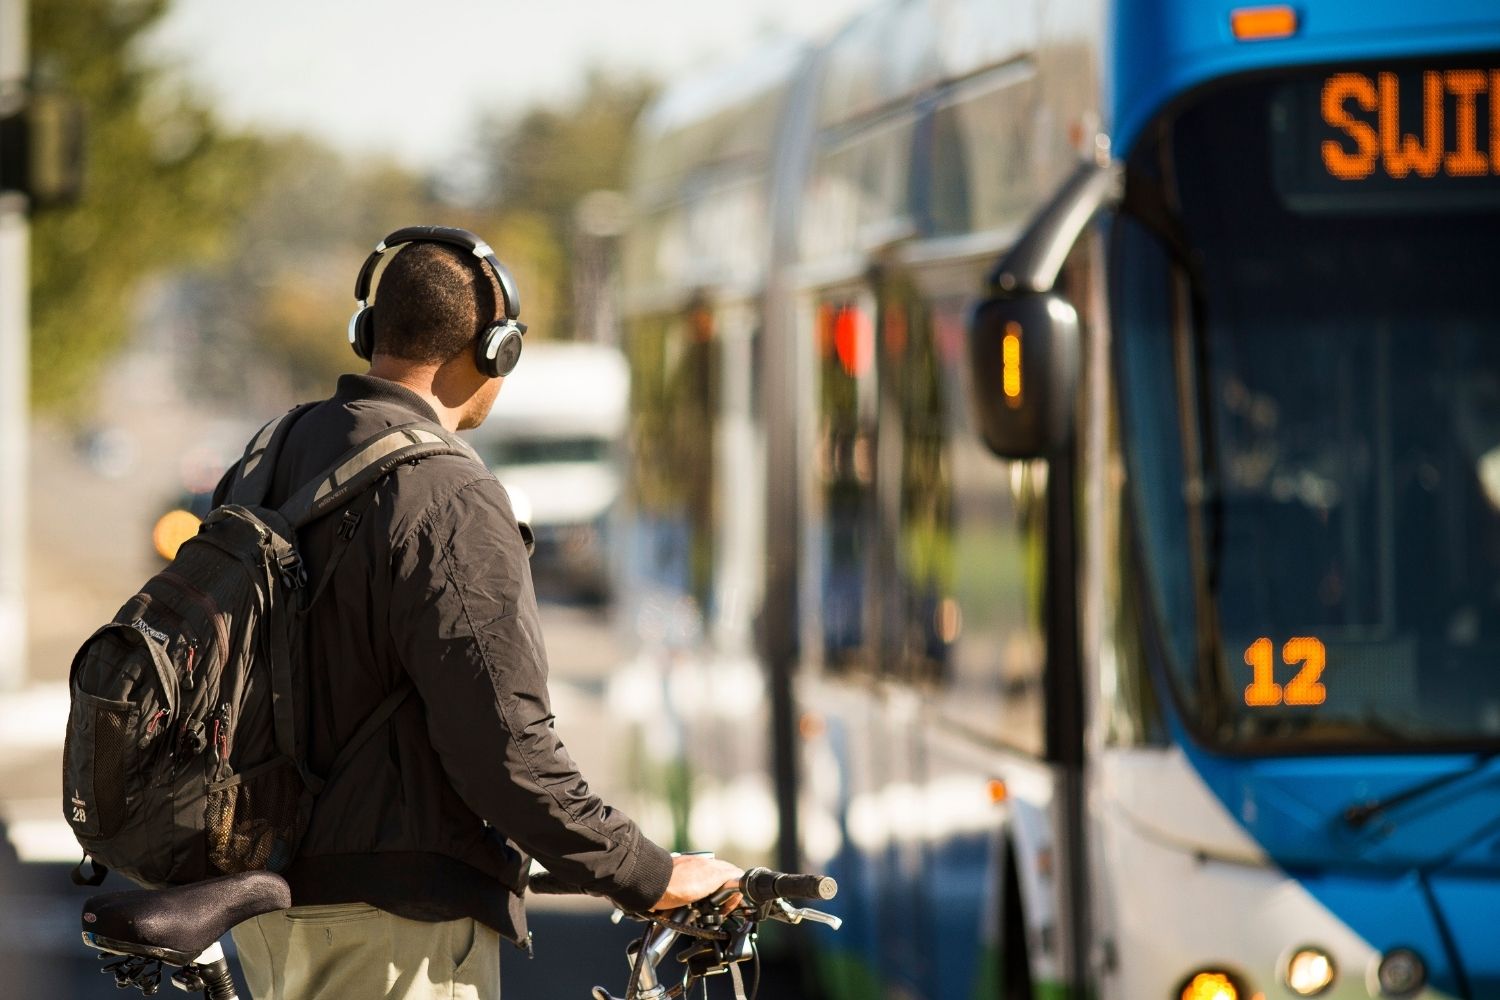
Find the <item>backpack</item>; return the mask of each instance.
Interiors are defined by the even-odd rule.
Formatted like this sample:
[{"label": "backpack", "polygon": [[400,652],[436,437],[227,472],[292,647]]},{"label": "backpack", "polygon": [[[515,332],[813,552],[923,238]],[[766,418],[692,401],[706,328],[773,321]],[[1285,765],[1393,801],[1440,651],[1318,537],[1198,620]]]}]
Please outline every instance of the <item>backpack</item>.
[{"label": "backpack", "polygon": [[297,530],[360,497],[397,465],[442,453],[477,457],[468,445],[428,422],[389,428],[352,448],[275,510],[263,505],[283,443],[294,421],[315,404],[306,404],[265,425],[249,443],[222,506],[212,511],[172,560],[81,646],[70,667],[70,710],[64,747],[63,811],[86,855],[72,874],[77,884],[98,885],[111,867],[144,887],[175,885],[250,870],[283,870],[294,857],[317,794],[385,722],[411,691],[409,678],[382,702],[337,755],[327,776],[313,775],[305,762],[302,621],[327,585],[373,493],[345,511],[336,546],[316,588],[310,588],[296,545]]}]

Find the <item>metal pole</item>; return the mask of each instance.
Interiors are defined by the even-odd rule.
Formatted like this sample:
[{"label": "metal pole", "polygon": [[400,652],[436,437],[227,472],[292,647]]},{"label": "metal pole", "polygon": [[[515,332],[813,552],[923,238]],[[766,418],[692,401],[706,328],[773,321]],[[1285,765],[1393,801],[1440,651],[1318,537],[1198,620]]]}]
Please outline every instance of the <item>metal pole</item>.
[{"label": "metal pole", "polygon": [[[29,372],[29,242],[26,195],[16,192],[0,192],[0,691],[18,689],[25,681],[26,620],[24,600],[25,590],[27,527]],[[14,109],[24,100],[27,68],[27,0],[0,0],[0,115]]]}]

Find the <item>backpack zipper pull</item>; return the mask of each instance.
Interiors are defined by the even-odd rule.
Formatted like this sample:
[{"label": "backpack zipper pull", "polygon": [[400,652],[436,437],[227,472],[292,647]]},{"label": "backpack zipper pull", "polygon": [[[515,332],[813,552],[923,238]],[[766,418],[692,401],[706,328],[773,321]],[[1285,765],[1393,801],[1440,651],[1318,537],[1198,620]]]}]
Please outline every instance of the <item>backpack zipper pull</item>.
[{"label": "backpack zipper pull", "polygon": [[168,709],[162,708],[152,715],[148,721],[145,733],[138,743],[138,748],[144,751],[154,739],[159,729],[159,724],[168,714]]},{"label": "backpack zipper pull", "polygon": [[192,688],[194,683],[193,676],[193,671],[196,649],[196,644],[190,642],[187,646],[186,660],[183,677],[183,686],[187,688]]}]

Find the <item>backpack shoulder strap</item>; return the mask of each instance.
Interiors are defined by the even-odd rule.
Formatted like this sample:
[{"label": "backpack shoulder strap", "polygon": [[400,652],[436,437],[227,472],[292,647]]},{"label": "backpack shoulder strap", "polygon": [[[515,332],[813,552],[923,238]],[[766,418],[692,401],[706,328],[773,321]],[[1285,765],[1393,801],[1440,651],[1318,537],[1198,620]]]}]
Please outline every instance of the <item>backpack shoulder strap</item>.
[{"label": "backpack shoulder strap", "polygon": [[409,676],[403,678],[387,697],[376,707],[339,751],[324,778],[315,778],[310,787],[314,794],[320,793],[324,787],[334,782],[352,760],[358,752],[389,719],[414,690],[414,685]]},{"label": "backpack shoulder strap", "polygon": [[318,402],[300,404],[264,425],[249,442],[226,495],[225,502],[248,506],[262,505],[269,491],[279,455],[292,425]]},{"label": "backpack shoulder strap", "polygon": [[462,456],[480,462],[478,455],[466,442],[430,422],[418,421],[391,427],[350,448],[319,475],[299,489],[281,506],[279,513],[295,531],[330,512],[366,490],[381,478],[401,464],[436,455],[450,454]]}]

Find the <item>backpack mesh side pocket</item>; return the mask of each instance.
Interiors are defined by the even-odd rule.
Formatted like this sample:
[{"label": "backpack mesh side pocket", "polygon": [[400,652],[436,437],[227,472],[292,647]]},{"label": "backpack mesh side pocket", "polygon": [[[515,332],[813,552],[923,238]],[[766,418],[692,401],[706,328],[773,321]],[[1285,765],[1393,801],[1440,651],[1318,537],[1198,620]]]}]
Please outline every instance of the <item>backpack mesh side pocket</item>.
[{"label": "backpack mesh side pocket", "polygon": [[133,753],[135,740],[132,722],[133,708],[102,704],[94,704],[96,737],[93,746],[93,768],[95,801],[99,814],[99,836],[113,837],[127,817],[127,756]]},{"label": "backpack mesh side pocket", "polygon": [[[128,796],[136,764],[139,717],[138,707],[128,702],[106,699],[83,692],[74,692],[64,756],[65,815],[77,835],[101,839],[114,837],[129,817]],[[81,746],[75,745],[74,732],[80,737]]]},{"label": "backpack mesh side pocket", "polygon": [[206,826],[209,863],[220,872],[227,874],[260,869],[279,871],[289,863],[304,827],[307,811],[304,801],[305,786],[293,761],[281,758],[255,768],[224,782],[210,786],[207,793]]}]

